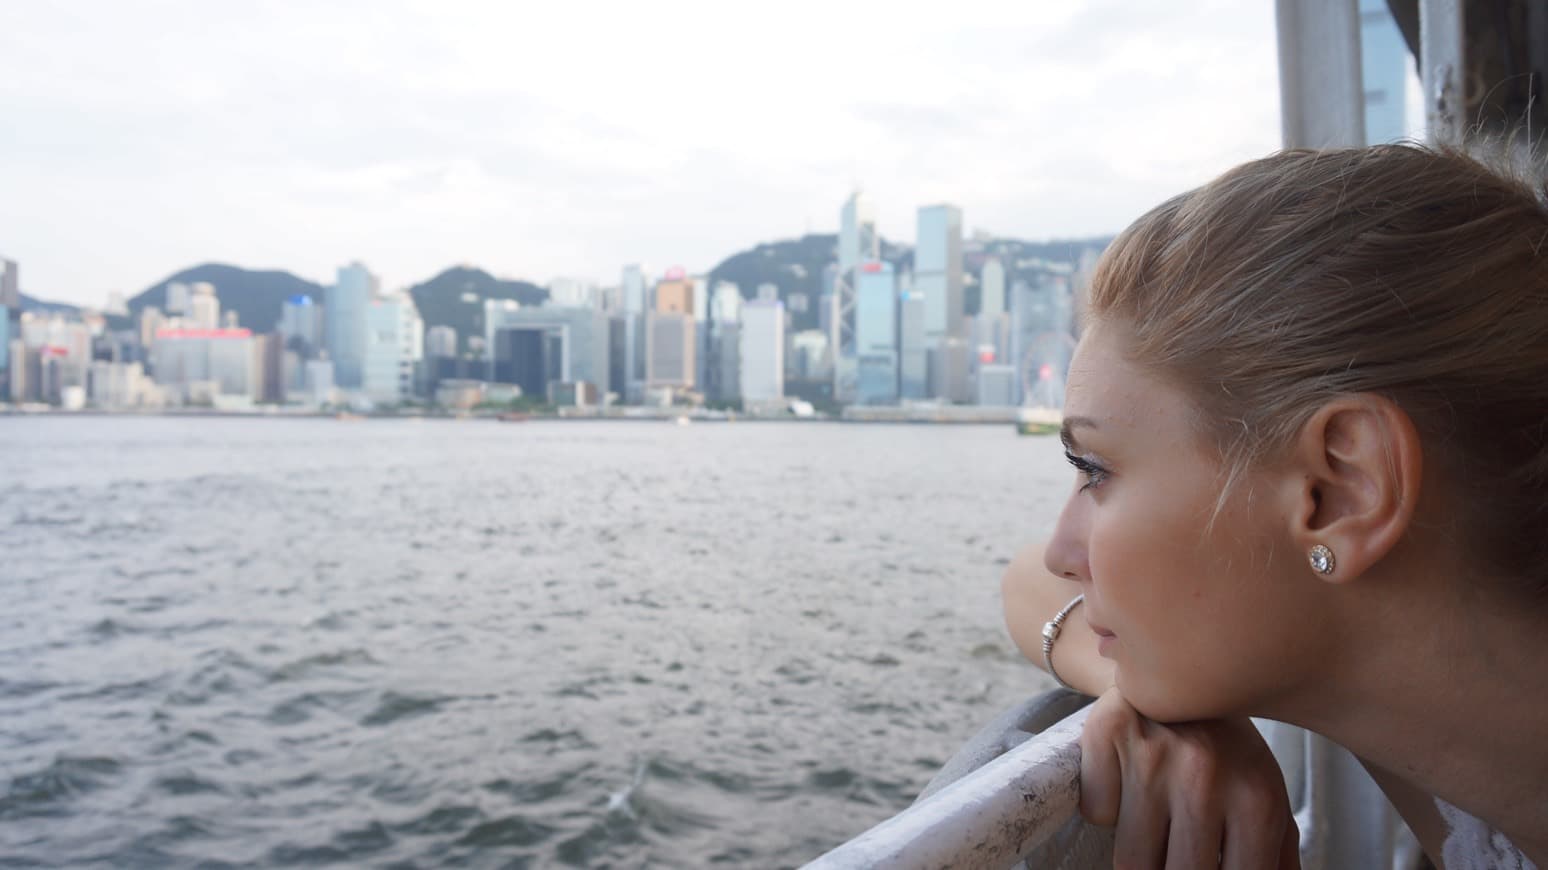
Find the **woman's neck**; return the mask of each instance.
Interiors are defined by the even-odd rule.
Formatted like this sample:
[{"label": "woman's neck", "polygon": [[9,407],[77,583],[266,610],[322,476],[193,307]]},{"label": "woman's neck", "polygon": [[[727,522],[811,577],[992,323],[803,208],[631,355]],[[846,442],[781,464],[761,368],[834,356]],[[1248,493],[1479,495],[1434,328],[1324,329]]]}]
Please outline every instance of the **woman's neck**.
[{"label": "woman's neck", "polygon": [[1428,795],[1439,797],[1500,831],[1542,867],[1548,865],[1548,752],[1548,648],[1543,643],[1548,623],[1532,609],[1491,602],[1449,577],[1445,582],[1374,591],[1384,600],[1359,601],[1344,611],[1356,617],[1333,629],[1325,685],[1308,686],[1271,715],[1320,733]]}]

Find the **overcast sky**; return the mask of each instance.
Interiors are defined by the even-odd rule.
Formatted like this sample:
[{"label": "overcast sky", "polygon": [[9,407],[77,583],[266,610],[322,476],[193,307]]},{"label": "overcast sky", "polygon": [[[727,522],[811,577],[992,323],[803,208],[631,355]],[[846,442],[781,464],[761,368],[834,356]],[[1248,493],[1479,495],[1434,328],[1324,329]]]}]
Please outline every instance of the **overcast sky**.
[{"label": "overcast sky", "polygon": [[184,267],[209,260],[288,271],[327,284],[338,264],[360,258],[391,288],[411,285],[457,262],[540,283],[562,275],[612,283],[628,261],[708,271],[722,258],[761,241],[836,230],[840,203],[857,184],[877,202],[882,235],[911,244],[917,205],[946,200],[964,208],[966,226],[1029,239],[1112,233],[1159,200],[1278,146],[1279,132],[1273,5],[1269,0],[1006,0],[1002,2],[587,2],[154,2],[18,2],[0,4],[0,255],[19,261],[24,292],[61,301],[100,304],[111,290],[132,294]]}]

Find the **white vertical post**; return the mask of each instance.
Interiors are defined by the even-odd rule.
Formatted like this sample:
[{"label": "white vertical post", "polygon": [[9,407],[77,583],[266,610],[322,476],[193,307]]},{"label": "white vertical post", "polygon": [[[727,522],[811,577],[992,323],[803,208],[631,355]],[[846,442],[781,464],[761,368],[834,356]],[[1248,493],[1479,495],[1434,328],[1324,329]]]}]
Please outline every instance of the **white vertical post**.
[{"label": "white vertical post", "polygon": [[1465,25],[1463,4],[1458,0],[1420,0],[1420,37],[1422,82],[1428,137],[1434,143],[1460,144],[1466,133],[1465,55],[1464,46]]},{"label": "white vertical post", "polygon": [[1319,148],[1364,145],[1365,138],[1358,0],[1277,0],[1277,19],[1283,146]]}]

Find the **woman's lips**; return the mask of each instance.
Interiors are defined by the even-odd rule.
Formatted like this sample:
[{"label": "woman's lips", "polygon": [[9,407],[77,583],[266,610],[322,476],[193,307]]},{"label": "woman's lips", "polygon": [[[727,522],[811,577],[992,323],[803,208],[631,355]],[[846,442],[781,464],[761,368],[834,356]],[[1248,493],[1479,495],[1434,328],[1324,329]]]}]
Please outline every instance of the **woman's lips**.
[{"label": "woman's lips", "polygon": [[1089,626],[1098,637],[1098,654],[1107,657],[1110,648],[1116,639],[1116,635],[1111,631],[1097,624],[1088,622]]}]

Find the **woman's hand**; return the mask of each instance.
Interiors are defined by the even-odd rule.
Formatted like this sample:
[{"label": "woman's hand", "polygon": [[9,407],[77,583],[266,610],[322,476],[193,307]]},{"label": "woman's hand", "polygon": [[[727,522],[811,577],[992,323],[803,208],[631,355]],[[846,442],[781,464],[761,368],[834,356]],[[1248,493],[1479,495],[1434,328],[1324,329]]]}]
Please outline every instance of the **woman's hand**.
[{"label": "woman's hand", "polygon": [[1133,708],[1112,688],[1095,701],[1081,736],[1081,814],[1089,823],[1116,828],[1114,859],[1119,868],[1299,868],[1298,836],[1280,767],[1254,725],[1246,718],[1167,725],[1151,722]]}]

